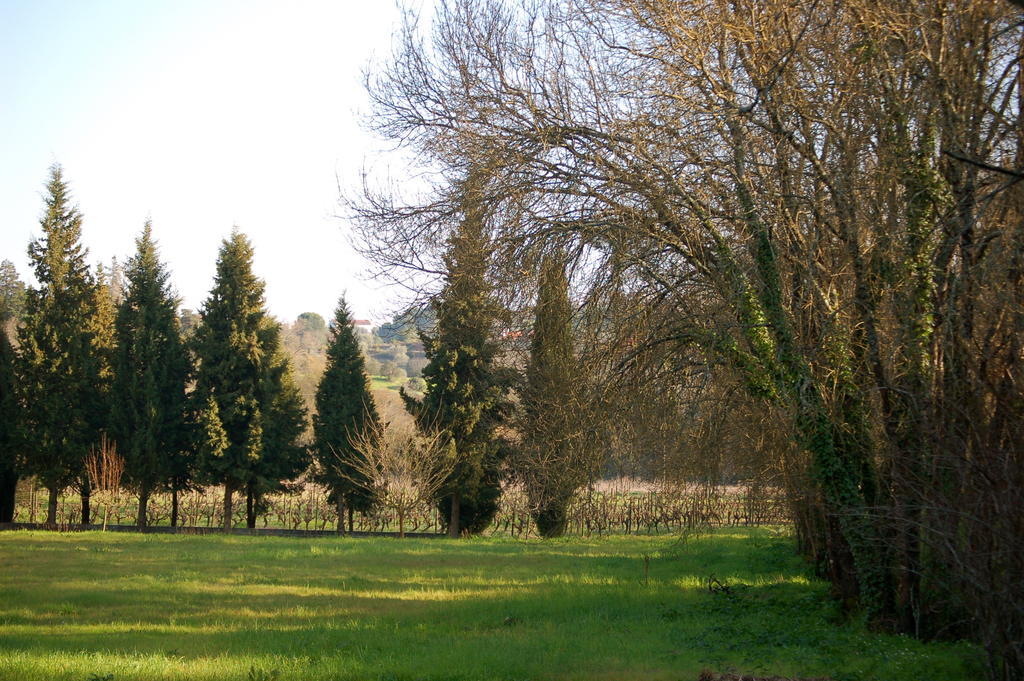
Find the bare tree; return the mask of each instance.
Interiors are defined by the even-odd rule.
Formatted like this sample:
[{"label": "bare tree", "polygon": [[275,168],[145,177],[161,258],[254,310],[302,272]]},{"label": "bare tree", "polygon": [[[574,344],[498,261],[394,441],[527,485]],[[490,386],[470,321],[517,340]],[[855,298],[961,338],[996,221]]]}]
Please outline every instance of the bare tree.
[{"label": "bare tree", "polygon": [[449,440],[439,432],[422,434],[410,423],[376,422],[349,438],[354,451],[353,455],[335,454],[343,460],[341,470],[353,471],[348,477],[351,482],[373,496],[382,507],[392,510],[398,518],[400,538],[405,536],[405,519],[417,508],[432,503],[454,469],[455,461]]},{"label": "bare tree", "polygon": [[[1023,65],[1020,13],[1003,0],[807,3],[743,0],[566,0],[556,3],[451,0],[440,4],[427,37],[410,21],[392,60],[369,84],[376,106],[375,128],[415,154],[431,184],[413,197],[371,187],[353,206],[363,250],[387,270],[430,272],[458,209],[457,179],[470,167],[489,169],[480,200],[490,216],[490,277],[509,303],[522,302],[522,273],[556,250],[567,254],[596,344],[619,369],[639,365],[666,390],[686,388],[696,362],[719,381],[736,385],[788,427],[796,455],[786,455],[792,502],[803,519],[804,541],[846,605],[864,607],[879,624],[926,636],[946,632],[957,621],[985,622],[957,632],[977,636],[990,652],[994,680],[1020,676],[1024,661],[1019,645],[1024,600],[1024,562],[1007,560],[1019,546],[1023,512],[1010,501],[1021,490],[1020,377],[1024,364],[1024,240],[1020,178],[1000,170],[1023,167],[1020,112]],[[1016,606],[998,609],[986,592]]]},{"label": "bare tree", "polygon": [[115,443],[107,438],[106,434],[102,432],[99,447],[92,447],[84,462],[85,471],[91,487],[93,497],[97,497],[104,508],[102,529],[106,531],[111,506],[119,503],[121,491],[121,481],[125,466],[124,458],[117,452]]}]

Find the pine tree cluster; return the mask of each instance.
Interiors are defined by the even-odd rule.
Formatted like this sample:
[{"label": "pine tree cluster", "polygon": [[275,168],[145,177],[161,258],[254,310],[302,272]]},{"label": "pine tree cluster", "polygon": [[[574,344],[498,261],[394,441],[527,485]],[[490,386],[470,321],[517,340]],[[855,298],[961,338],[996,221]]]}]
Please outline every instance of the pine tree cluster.
[{"label": "pine tree cluster", "polygon": [[[28,250],[39,287],[24,289],[8,262],[3,265],[3,321],[17,327],[17,347],[0,337],[0,522],[11,519],[18,476],[34,476],[49,492],[47,522],[55,523],[58,495],[70,486],[82,493],[82,524],[89,523],[90,478],[85,461],[106,441],[124,461],[122,485],[138,495],[137,525],[148,525],[148,503],[154,492],[172,493],[171,524],[177,524],[179,493],[211,484],[224,487],[224,527],[230,530],[240,514],[235,497],[245,499],[244,522],[252,529],[269,493],[285,490],[303,475],[327,488],[338,511],[338,531],[352,530],[353,512],[368,513],[380,500],[366,471],[368,435],[386,433],[369,387],[366,361],[346,300],[341,298],[328,330],[319,315],[306,314],[303,324],[328,336],[323,372],[315,389],[315,408],[307,436],[307,410],[284,348],[281,326],[265,311],[264,284],[253,272],[253,246],[237,228],[220,245],[213,286],[198,315],[180,315],[167,268],[160,260],[152,225],[147,220],[126,265],[90,271],[81,241],[82,216],[72,202],[60,167],[52,168],[40,238]],[[511,467],[525,484],[537,526],[546,537],[563,532],[567,505],[583,477],[573,464],[579,427],[564,407],[574,366],[567,281],[560,261],[552,258],[542,269],[529,364],[524,377],[501,363],[495,336],[497,312],[487,278],[488,251],[486,215],[468,182],[464,213],[447,246],[445,286],[429,309],[413,316],[433,322],[419,328],[425,356],[422,393],[399,392],[424,440],[440,444],[446,456],[435,501],[452,537],[484,531],[496,513],[504,479]],[[515,448],[502,433],[514,426],[521,440]],[[518,419],[511,391],[518,385],[520,407]]]},{"label": "pine tree cluster", "polygon": [[[248,526],[253,527],[264,494],[279,490],[306,471],[311,460],[303,436],[307,426],[307,414],[282,346],[280,325],[264,310],[263,283],[252,272],[252,244],[236,229],[221,246],[215,283],[190,340],[183,338],[176,299],[148,220],[136,242],[136,252],[124,267],[98,268],[93,275],[87,264],[87,250],[81,245],[82,215],[74,205],[60,166],[53,166],[47,187],[41,237],[29,244],[29,255],[39,287],[23,287],[9,261],[2,266],[3,326],[0,351],[0,523],[12,520],[18,477],[33,476],[49,491],[47,523],[55,523],[59,494],[70,486],[82,493],[82,524],[89,523],[90,480],[85,460],[108,441],[125,464],[121,484],[139,494],[138,525],[147,525],[147,504],[153,492],[170,491],[173,497],[172,524],[177,524],[177,494],[194,487],[213,484],[225,485],[226,526],[233,524],[232,497],[237,492],[245,494]],[[16,329],[17,343],[13,348],[6,328]]]}]

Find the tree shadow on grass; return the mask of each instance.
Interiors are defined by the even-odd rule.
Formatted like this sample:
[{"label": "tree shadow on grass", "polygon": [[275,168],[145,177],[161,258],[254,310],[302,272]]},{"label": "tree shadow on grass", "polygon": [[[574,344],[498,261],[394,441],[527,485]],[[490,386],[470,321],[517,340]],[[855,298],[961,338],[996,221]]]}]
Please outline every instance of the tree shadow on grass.
[{"label": "tree shadow on grass", "polygon": [[[302,540],[211,545],[220,552],[209,561],[146,561],[109,569],[105,579],[52,580],[42,595],[12,593],[13,602],[0,607],[5,624],[0,653],[29,661],[70,660],[63,669],[87,670],[93,656],[118,661],[116,679],[148,678],[128,662],[142,655],[158,677],[202,678],[207,660],[218,659],[225,669],[244,670],[257,663],[291,678],[636,679],[695,678],[702,668],[772,674],[892,679],[903,678],[901,663],[932,672],[930,679],[971,679],[956,667],[966,656],[869,633],[857,625],[839,626],[824,584],[809,579],[785,542],[732,532],[684,543],[643,539],[596,540],[575,547],[571,542],[516,543],[450,542],[445,555],[437,542],[389,542],[360,548],[356,540],[317,540],[315,553]],[[709,592],[706,578],[713,573],[731,589]],[[202,573],[216,576],[205,582],[190,578]],[[644,570],[643,551],[653,554]],[[269,555],[285,550],[288,560]]]}]

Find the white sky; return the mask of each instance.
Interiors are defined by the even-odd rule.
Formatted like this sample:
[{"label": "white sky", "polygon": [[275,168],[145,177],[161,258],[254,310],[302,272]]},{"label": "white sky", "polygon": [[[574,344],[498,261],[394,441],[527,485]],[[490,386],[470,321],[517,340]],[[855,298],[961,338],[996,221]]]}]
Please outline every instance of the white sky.
[{"label": "white sky", "polygon": [[147,215],[153,218],[154,232],[184,306],[198,309],[211,287],[218,246],[236,224],[255,244],[255,272],[267,282],[267,306],[278,318],[289,322],[305,310],[330,318],[339,295],[346,291],[355,316],[380,320],[392,312],[392,298],[377,283],[359,278],[364,266],[348,244],[345,224],[337,218],[338,178],[344,187],[358,183],[360,170],[381,144],[362,131],[358,116],[367,109],[361,72],[372,58],[386,59],[400,14],[391,0],[208,1],[204,0],[0,0],[0,258],[13,260],[23,280],[31,282],[26,253],[28,240],[39,235],[43,188],[51,163],[60,162],[84,217],[83,236],[91,262],[127,259]]}]

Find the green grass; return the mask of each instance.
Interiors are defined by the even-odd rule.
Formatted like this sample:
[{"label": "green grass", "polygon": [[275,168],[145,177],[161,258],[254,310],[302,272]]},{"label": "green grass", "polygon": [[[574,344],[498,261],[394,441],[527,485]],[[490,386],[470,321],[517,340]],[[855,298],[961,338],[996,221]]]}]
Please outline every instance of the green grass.
[{"label": "green grass", "polygon": [[[293,679],[505,679],[694,680],[701,670],[897,681],[974,679],[981,675],[976,651],[966,644],[930,644],[869,632],[858,622],[841,622],[822,582],[809,578],[786,538],[755,529],[723,531],[683,543],[667,537],[623,537],[522,542],[509,539],[425,540],[211,536],[196,537],[116,534],[0,533],[0,680],[232,679],[258,681]],[[708,593],[703,581],[710,574],[734,586],[732,595]],[[644,579],[644,554],[650,556],[649,573]]]},{"label": "green grass", "polygon": [[388,389],[397,391],[408,382],[408,378],[397,380],[393,380],[380,375],[371,377],[371,390]]}]

